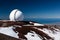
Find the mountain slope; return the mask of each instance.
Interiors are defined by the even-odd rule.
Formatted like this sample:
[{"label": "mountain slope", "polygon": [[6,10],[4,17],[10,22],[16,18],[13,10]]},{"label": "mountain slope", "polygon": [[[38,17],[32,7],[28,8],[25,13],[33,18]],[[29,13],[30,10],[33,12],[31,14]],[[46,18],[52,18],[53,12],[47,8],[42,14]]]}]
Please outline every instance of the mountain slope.
[{"label": "mountain slope", "polygon": [[[20,25],[14,25],[14,26],[10,26],[10,27],[0,27],[0,33],[5,34],[5,35],[8,35],[15,38],[18,38],[19,39],[22,40],[22,39],[25,39],[25,40],[60,40],[60,37],[59,37],[60,36],[60,25],[44,25],[44,24],[35,23],[35,22],[29,22],[30,24],[27,23],[27,24],[23,25],[20,26]],[[26,23],[26,22],[23,22]],[[32,25],[31,24],[32,24]],[[21,39],[20,38],[21,38]]]}]

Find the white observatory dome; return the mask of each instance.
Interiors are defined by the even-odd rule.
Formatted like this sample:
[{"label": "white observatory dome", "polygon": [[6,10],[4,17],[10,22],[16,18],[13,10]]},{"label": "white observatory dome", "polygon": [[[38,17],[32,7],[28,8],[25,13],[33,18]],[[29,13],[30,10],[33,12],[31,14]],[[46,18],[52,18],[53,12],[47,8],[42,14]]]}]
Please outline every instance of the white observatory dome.
[{"label": "white observatory dome", "polygon": [[15,9],[10,13],[9,17],[11,22],[12,21],[22,21],[24,17],[22,12],[20,10],[16,9]]}]

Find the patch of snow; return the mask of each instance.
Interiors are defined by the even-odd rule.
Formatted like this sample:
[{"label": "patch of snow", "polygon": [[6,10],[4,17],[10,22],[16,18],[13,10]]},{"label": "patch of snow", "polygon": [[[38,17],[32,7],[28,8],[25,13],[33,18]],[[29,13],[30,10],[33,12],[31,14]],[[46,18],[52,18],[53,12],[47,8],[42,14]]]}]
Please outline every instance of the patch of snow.
[{"label": "patch of snow", "polygon": [[[60,30],[56,31],[53,33],[53,31],[45,28],[41,29],[34,27],[34,28],[39,30],[42,31],[47,34],[55,40],[60,40]],[[56,30],[57,30],[57,29],[56,28]]]},{"label": "patch of snow", "polygon": [[0,27],[0,33],[11,36],[17,38],[19,38],[17,34],[19,33],[15,33],[13,30],[13,27]]},{"label": "patch of snow", "polygon": [[35,23],[34,22],[34,26],[45,26],[43,24]]},{"label": "patch of snow", "polygon": [[34,22],[30,22],[28,23],[32,23]]},{"label": "patch of snow", "polygon": [[[29,40],[43,40],[33,31],[32,30],[33,33],[28,32],[27,35],[24,36]],[[33,35],[33,36],[32,37],[32,35]]]},{"label": "patch of snow", "polygon": [[54,32],[53,34],[52,31],[47,29],[43,29],[45,33],[49,35],[51,37],[55,39],[53,40],[60,40],[60,31],[59,30]]}]

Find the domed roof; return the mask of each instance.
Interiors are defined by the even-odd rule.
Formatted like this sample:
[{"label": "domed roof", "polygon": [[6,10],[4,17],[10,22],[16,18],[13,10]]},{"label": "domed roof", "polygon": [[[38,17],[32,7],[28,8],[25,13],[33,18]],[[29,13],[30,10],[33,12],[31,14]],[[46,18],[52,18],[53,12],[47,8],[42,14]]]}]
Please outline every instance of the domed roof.
[{"label": "domed roof", "polygon": [[22,21],[24,17],[22,12],[20,10],[16,9],[12,10],[12,11],[9,16],[10,20],[13,21]]}]

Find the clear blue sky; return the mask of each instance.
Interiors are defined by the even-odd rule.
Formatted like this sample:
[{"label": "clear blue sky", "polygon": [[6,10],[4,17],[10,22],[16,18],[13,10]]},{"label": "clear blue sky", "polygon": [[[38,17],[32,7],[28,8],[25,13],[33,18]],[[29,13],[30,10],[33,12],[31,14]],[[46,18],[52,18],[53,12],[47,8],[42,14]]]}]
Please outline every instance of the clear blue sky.
[{"label": "clear blue sky", "polygon": [[60,18],[60,0],[0,0],[0,19],[8,19],[9,17],[9,13],[14,9],[18,9],[22,11],[26,18]]}]

